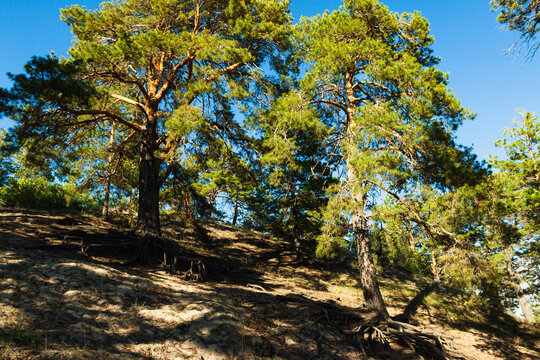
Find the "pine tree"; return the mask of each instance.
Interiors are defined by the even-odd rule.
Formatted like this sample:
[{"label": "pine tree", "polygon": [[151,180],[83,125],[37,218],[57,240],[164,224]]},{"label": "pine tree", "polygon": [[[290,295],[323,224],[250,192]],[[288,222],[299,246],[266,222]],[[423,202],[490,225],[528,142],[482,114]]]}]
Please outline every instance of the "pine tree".
[{"label": "pine tree", "polygon": [[[538,146],[540,135],[537,118],[529,113],[523,113],[523,121],[515,121],[516,127],[505,131],[506,138],[496,143],[506,151],[506,159],[492,158],[490,162],[495,171],[482,177],[478,183],[465,184],[445,193],[425,190],[418,194],[422,207],[418,210],[429,223],[445,230],[443,234],[430,234],[428,229],[417,228],[414,232],[415,241],[440,251],[436,259],[442,279],[468,291],[474,297],[478,297],[488,311],[496,313],[519,306],[527,322],[534,321],[529,299],[535,300],[533,295],[538,292],[539,255],[537,243],[539,230],[538,211],[540,207]],[[405,220],[411,211],[399,205],[390,209]],[[387,211],[383,216],[387,218],[392,214]],[[403,231],[400,236],[406,237],[407,233]]]},{"label": "pine tree", "polygon": [[62,19],[71,27],[75,40],[68,59],[59,59],[53,56],[32,59],[25,67],[26,74],[11,76],[15,86],[9,91],[2,90],[1,110],[23,126],[26,137],[49,136],[68,136],[82,127],[100,122],[113,122],[127,131],[126,138],[135,137],[139,140],[138,229],[139,233],[160,234],[159,208],[159,195],[160,187],[172,170],[181,163],[180,148],[185,149],[197,132],[219,132],[223,137],[237,139],[242,138],[242,128],[234,119],[220,111],[235,99],[245,99],[258,89],[264,75],[258,70],[266,60],[276,68],[282,66],[287,44],[290,19],[286,3],[278,0],[262,1],[214,0],[210,1],[190,0],[126,0],[102,3],[99,10],[91,11],[76,5],[62,10]]},{"label": "pine tree", "polygon": [[284,93],[254,119],[254,126],[262,130],[260,146],[261,150],[259,185],[250,204],[252,212],[249,220],[251,225],[289,240],[297,255],[301,256],[305,250],[313,250],[316,236],[320,232],[321,218],[321,211],[327,200],[325,189],[333,183],[331,167],[331,159],[325,156],[325,138],[328,134],[328,129],[319,121],[315,110],[298,97],[296,92],[291,91]]},{"label": "pine tree", "polygon": [[508,25],[510,30],[515,30],[521,33],[520,39],[517,41],[522,41],[529,46],[530,55],[533,56],[540,46],[540,42],[536,42],[536,35],[540,30],[540,1],[536,0],[492,0],[491,2],[493,11],[500,11],[498,18],[499,22]]},{"label": "pine tree", "polygon": [[[441,191],[476,179],[481,167],[469,150],[455,145],[452,134],[463,121],[473,117],[447,89],[447,76],[434,68],[438,61],[432,54],[428,22],[417,13],[396,15],[375,0],[346,0],[344,8],[309,19],[302,19],[298,28],[300,53],[309,69],[301,83],[301,95],[307,102],[328,114],[323,120],[333,132],[327,140],[342,157],[342,168],[346,172],[339,186],[334,187],[334,195],[328,206],[322,240],[328,242],[352,239],[356,247],[359,270],[365,302],[381,319],[390,319],[378,285],[371,247],[373,221],[393,221],[379,216],[383,201],[387,195],[409,211],[408,219],[426,229],[433,235],[444,235],[445,229],[431,223],[423,216],[417,195],[425,188]],[[344,234],[339,230],[346,222],[349,230]]]},{"label": "pine tree", "polygon": [[522,284],[528,283],[526,292],[530,294],[537,293],[540,286],[538,275],[540,271],[540,253],[537,245],[539,238],[540,228],[540,123],[537,116],[530,113],[522,112],[522,120],[514,120],[515,127],[503,131],[506,137],[495,144],[505,150],[507,158],[503,160],[496,158],[491,159],[493,164],[499,171],[493,175],[494,181],[500,189],[499,204],[499,220],[516,228],[516,232],[513,238],[504,242],[505,255],[503,260],[506,266],[508,282],[512,285],[524,316],[528,322],[534,322],[534,318]]}]

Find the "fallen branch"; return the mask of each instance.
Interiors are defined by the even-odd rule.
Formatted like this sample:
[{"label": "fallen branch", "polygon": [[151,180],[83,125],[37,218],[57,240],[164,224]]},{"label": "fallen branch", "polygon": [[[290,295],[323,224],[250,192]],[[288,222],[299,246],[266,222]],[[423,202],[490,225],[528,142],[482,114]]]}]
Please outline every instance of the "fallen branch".
[{"label": "fallen branch", "polygon": [[255,289],[263,292],[267,292],[262,286],[255,284],[247,284],[246,287]]}]

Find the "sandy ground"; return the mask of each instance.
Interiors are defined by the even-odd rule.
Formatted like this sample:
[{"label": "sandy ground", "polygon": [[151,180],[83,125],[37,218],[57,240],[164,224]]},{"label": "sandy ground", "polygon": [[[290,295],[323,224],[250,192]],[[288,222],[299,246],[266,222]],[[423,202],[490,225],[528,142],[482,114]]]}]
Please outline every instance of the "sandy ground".
[{"label": "sandy ground", "polygon": [[[395,348],[389,353],[376,348],[364,355],[351,338],[350,329],[358,325],[351,314],[362,312],[357,291],[332,291],[332,282],[325,277],[324,271],[290,264],[292,256],[279,241],[269,245],[252,234],[237,231],[226,226],[209,228],[214,250],[199,250],[209,266],[210,281],[203,283],[188,282],[177,276],[158,269],[128,267],[97,257],[85,257],[77,248],[76,243],[87,236],[105,236],[118,229],[93,217],[78,217],[76,222],[66,221],[66,216],[0,210],[0,359],[211,359],[404,359],[415,358],[407,349]],[[462,331],[424,322],[426,326],[454,337],[455,348],[477,359],[539,359],[538,343],[523,343],[515,339],[496,339],[482,332]],[[183,237],[185,247],[196,252],[196,241],[186,233]],[[45,244],[66,246],[50,247],[38,247]],[[395,316],[398,308],[390,308]],[[238,262],[241,266],[232,268]]]}]

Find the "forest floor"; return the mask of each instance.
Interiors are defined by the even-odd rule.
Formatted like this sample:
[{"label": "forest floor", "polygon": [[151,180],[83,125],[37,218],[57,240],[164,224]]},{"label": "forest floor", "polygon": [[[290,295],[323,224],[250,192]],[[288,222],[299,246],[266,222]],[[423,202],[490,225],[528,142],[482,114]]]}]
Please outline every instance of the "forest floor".
[{"label": "forest floor", "polygon": [[[106,240],[132,236],[130,232],[92,216],[0,209],[0,359],[332,359],[421,359],[407,348],[394,345],[389,349],[374,347],[362,349],[354,340],[353,329],[360,325],[364,314],[361,291],[353,270],[323,262],[298,262],[286,242],[266,238],[259,233],[243,231],[217,221],[203,225],[208,236],[198,236],[194,230],[165,222],[166,236],[177,241],[188,256],[202,258],[208,270],[208,281],[203,283],[187,281],[162,269],[121,265],[121,261],[131,257],[130,250],[119,246],[116,253],[95,251],[89,254],[81,252],[81,242],[90,239]],[[457,291],[442,286],[434,287],[427,280],[394,270],[380,275],[382,290],[392,316],[407,313],[414,324],[449,336],[455,348],[475,359],[540,359],[539,328],[525,325],[506,313],[490,320],[466,310],[465,298]]]}]

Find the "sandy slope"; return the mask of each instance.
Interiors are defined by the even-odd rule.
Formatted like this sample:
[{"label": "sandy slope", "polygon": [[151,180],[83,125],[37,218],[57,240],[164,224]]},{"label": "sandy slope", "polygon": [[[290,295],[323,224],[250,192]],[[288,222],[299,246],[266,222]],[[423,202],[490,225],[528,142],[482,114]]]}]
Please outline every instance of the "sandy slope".
[{"label": "sandy slope", "polygon": [[[80,253],[78,243],[86,237],[118,237],[123,232],[95,218],[55,215],[4,210],[0,212],[0,358],[103,359],[128,358],[171,359],[385,359],[414,358],[406,348],[394,348],[389,352],[371,348],[367,357],[355,344],[349,331],[358,325],[358,315],[362,313],[357,290],[336,292],[325,271],[296,264],[282,241],[264,241],[255,234],[240,232],[224,225],[209,227],[211,243],[203,251],[190,232],[169,233],[180,239],[187,252],[196,252],[206,260],[211,280],[205,283],[186,282],[181,277],[159,270],[123,266],[102,256],[87,257]],[[428,325],[455,338],[454,345],[463,352],[479,359],[539,359],[538,343],[494,338],[487,333],[459,331],[436,323]],[[56,247],[39,247],[46,244],[61,245]],[[391,308],[396,315],[399,308]]]}]

